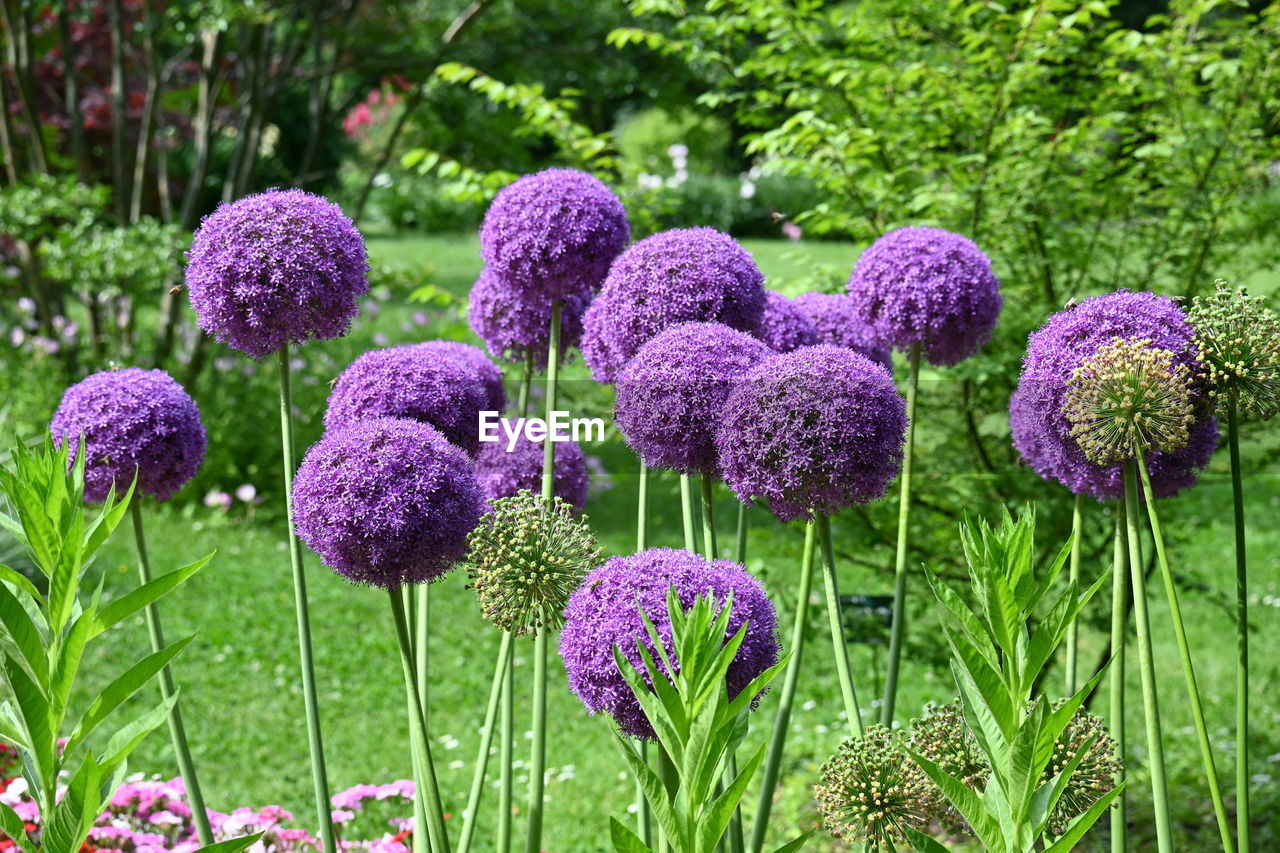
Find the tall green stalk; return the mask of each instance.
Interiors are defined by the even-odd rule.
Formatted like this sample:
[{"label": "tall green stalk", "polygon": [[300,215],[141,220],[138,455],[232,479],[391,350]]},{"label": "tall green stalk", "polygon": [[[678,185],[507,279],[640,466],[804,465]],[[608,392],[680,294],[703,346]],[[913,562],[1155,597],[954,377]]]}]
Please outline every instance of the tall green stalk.
[{"label": "tall green stalk", "polygon": [[1236,831],[1240,853],[1247,853],[1251,850],[1249,790],[1250,781],[1249,758],[1249,664],[1247,564],[1242,477],[1238,427],[1238,402],[1236,393],[1232,392],[1228,398],[1227,426],[1232,482],[1234,526],[1235,530],[1237,646],[1236,699]]},{"label": "tall green stalk", "polygon": [[462,832],[457,849],[459,853],[467,853],[470,847],[478,817],[480,801],[486,776],[489,754],[492,744],[502,690],[509,661],[512,644],[512,634],[504,630],[496,658],[495,670],[487,703],[481,739],[468,797]]},{"label": "tall green stalk", "polygon": [[810,525],[815,525],[821,552],[826,603],[834,657],[837,668],[843,702],[851,733],[855,738],[864,735],[864,727],[851,671],[847,643],[844,636],[842,615],[829,520],[824,514],[817,513]]},{"label": "tall green stalk", "polygon": [[[1079,580],[1083,533],[1083,495],[1077,494],[1074,499],[1072,522],[1073,536],[1073,543],[1069,561],[1068,575],[1069,581],[1078,584]],[[1064,696],[1073,696],[1078,688],[1077,681],[1078,655],[1078,619],[1073,619],[1067,627],[1065,665],[1065,685]]]},{"label": "tall green stalk", "polygon": [[[168,720],[170,732],[180,773],[184,781],[186,796],[201,845],[208,846],[215,842],[187,738],[179,704],[175,699]],[[153,578],[146,542],[141,511],[142,496],[135,494],[129,505],[139,560],[139,575],[142,586],[150,583]],[[157,603],[153,602],[145,607],[145,615],[153,653],[158,653],[166,647]],[[159,680],[162,697],[167,703],[176,691],[170,668],[167,664],[161,670]]]},{"label": "tall green stalk", "polygon": [[[533,706],[533,733],[529,773],[528,830],[526,841],[526,853],[541,853],[541,846],[544,812],[544,799],[546,752],[546,729],[547,661],[549,632],[544,625],[537,630],[534,639]],[[557,401],[562,304],[556,299],[551,312],[546,377],[546,420],[550,424]],[[555,443],[548,438],[544,443],[544,456],[541,487],[541,495],[544,501],[550,502],[554,495],[554,475]]]},{"label": "tall green stalk", "polygon": [[750,843],[750,853],[761,853],[767,832],[778,777],[790,723],[792,708],[797,688],[805,640],[816,543],[816,525],[810,523],[806,528],[797,593],[796,609],[790,646],[791,659],[788,663],[765,765],[762,785]]},{"label": "tall green stalk", "polygon": [[[415,816],[414,853],[449,853],[450,845],[443,818],[443,811],[421,703],[409,624],[401,590],[394,588],[388,591],[399,648],[409,713],[410,743],[415,769]],[[424,822],[426,829],[425,837],[422,831]]]},{"label": "tall green stalk", "polygon": [[681,473],[680,478],[680,486],[683,528],[685,549],[696,554],[698,551],[695,531],[692,489],[689,476]]},{"label": "tall green stalk", "polygon": [[895,582],[891,631],[884,699],[881,711],[881,723],[887,727],[892,726],[896,702],[902,647],[905,635],[905,604],[909,534],[911,485],[921,349],[917,344],[910,350],[907,395],[907,412],[908,422],[901,476],[900,502],[895,563]]},{"label": "tall green stalk", "polygon": [[290,371],[290,347],[286,343],[279,352],[280,402],[283,474],[288,542],[293,582],[303,690],[318,828],[323,851],[337,851],[331,816],[331,806],[318,708],[311,629],[301,542],[294,533],[292,490],[295,467],[295,450]]},{"label": "tall green stalk", "polygon": [[1138,490],[1133,461],[1124,462],[1126,534],[1137,637],[1149,766],[1151,779],[1158,853],[1172,853],[1172,836],[1155,670],[1150,629],[1144,567],[1141,552],[1138,523],[1139,513],[1137,495]]},{"label": "tall green stalk", "polygon": [[[1125,653],[1128,597],[1129,587],[1125,532],[1125,502],[1119,499],[1116,503],[1116,514],[1114,538],[1111,628],[1111,643],[1109,728],[1116,745],[1116,751],[1121,761],[1121,768],[1115,781],[1118,785],[1124,781],[1123,762],[1126,754],[1125,713]],[[1123,789],[1110,810],[1111,853],[1127,853],[1127,820],[1126,793]]]},{"label": "tall green stalk", "polygon": [[1235,848],[1232,830],[1221,791],[1201,699],[1175,584],[1169,563],[1160,525],[1148,469],[1141,448],[1135,447],[1137,469],[1140,474],[1147,512],[1172,622],[1205,773],[1224,851],[1234,853]]},{"label": "tall green stalk", "polygon": [[747,512],[749,506],[744,503],[739,503],[736,530],[734,557],[734,561],[745,566],[747,548],[748,520]]},{"label": "tall green stalk", "polygon": [[417,586],[413,593],[415,597],[415,604],[413,613],[415,669],[419,693],[419,700],[424,710],[424,714],[429,714],[428,691],[430,594],[430,583],[422,583]]},{"label": "tall green stalk", "polygon": [[[648,488],[649,470],[641,460],[638,484],[638,500],[636,538],[636,552],[647,550]],[[653,847],[653,825],[651,808],[645,794],[642,780],[636,776],[637,834],[647,847]],[[640,756],[647,766],[649,759],[648,742],[641,740],[640,745]]]}]

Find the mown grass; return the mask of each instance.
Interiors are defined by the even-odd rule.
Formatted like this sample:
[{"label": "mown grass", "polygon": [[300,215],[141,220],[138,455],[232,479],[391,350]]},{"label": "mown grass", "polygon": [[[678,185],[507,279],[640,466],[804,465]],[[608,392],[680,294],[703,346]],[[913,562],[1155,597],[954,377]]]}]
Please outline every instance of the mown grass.
[{"label": "mown grass", "polygon": [[[196,758],[211,806],[224,809],[282,803],[305,825],[313,824],[307,751],[295,652],[296,637],[283,522],[275,511],[221,513],[190,504],[184,509],[146,507],[153,559],[161,571],[217,549],[212,565],[162,606],[170,637],[199,633],[176,667]],[[308,554],[307,562],[323,723],[333,789],[409,776],[403,696],[385,594],[341,582]],[[1229,490],[1224,457],[1217,459],[1201,487],[1162,505],[1163,521],[1172,532],[1175,569],[1200,590],[1183,601],[1225,787],[1232,788],[1234,654]],[[431,729],[447,807],[457,821],[471,773],[497,638],[480,618],[461,571],[432,587],[431,668]],[[589,719],[566,687],[562,670],[552,661],[546,851],[606,851],[608,815],[625,815],[634,793],[604,719]],[[1280,660],[1270,653],[1280,639],[1280,531],[1268,522],[1280,505],[1280,477],[1253,464],[1249,484],[1255,625],[1254,695],[1257,850],[1280,843],[1273,772],[1280,757],[1280,706],[1271,687],[1280,682]],[[838,689],[829,660],[825,616],[815,601],[810,609],[809,642],[771,839],[775,845],[814,824],[807,791],[821,763],[845,735]],[[1159,584],[1150,587],[1168,754],[1178,811],[1177,850],[1211,849],[1215,839],[1171,632]],[[422,281],[461,296],[479,271],[473,237],[370,239],[374,261],[422,271]],[[608,554],[634,550],[635,459],[615,438],[591,450],[607,469],[610,488],[593,496],[587,510]],[[763,579],[778,605],[784,637],[789,633],[795,603],[791,589],[803,532],[753,510],[748,565]],[[771,281],[810,279],[817,264],[847,270],[856,252],[845,244],[748,243]],[[930,701],[947,701],[954,693],[946,668],[908,660],[899,705],[904,720]],[[676,481],[659,474],[653,486],[650,545],[681,545]],[[90,670],[102,679],[147,647],[141,620],[112,631],[98,647]],[[121,530],[98,563],[110,594],[133,582],[132,538]],[[889,557],[879,571],[842,559],[843,592],[884,593],[891,585]],[[878,694],[879,649],[857,645],[852,656],[865,710]],[[133,766],[146,772],[177,773],[168,739],[159,732],[140,749]],[[1145,751],[1136,667],[1131,673],[1128,728],[1132,754],[1140,761]],[[394,342],[411,339],[401,324],[411,308],[388,304],[374,324]],[[833,530],[841,557],[866,556],[873,547],[837,518]],[[1131,811],[1140,838],[1148,811],[1145,770],[1137,766],[1131,784]],[[1093,604],[1096,628],[1086,628],[1084,661],[1092,661],[1102,646],[1107,602]],[[569,370],[569,394],[585,406],[602,404],[579,366]],[[276,442],[273,398],[243,417],[260,422],[263,443]],[[767,696],[753,718],[752,743],[767,737],[777,704]],[[723,542],[730,542],[736,504],[723,492],[716,506]],[[920,597],[912,632],[922,640],[938,631],[927,603]],[[516,658],[518,684],[528,681],[532,645],[521,643]],[[527,712],[520,705],[517,756],[527,751]],[[819,831],[807,850],[839,850]],[[1070,511],[1066,497],[1041,513]],[[1107,565],[1087,565],[1086,576],[1110,571]],[[318,412],[302,438],[318,434]],[[999,507],[972,506],[972,513],[994,513]],[[344,344],[320,344],[339,356]]]}]

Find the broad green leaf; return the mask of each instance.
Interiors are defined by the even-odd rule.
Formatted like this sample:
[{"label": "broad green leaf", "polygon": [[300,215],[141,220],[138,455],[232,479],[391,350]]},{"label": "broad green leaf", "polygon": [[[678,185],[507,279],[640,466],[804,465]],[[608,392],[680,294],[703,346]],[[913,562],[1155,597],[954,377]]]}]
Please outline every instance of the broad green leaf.
[{"label": "broad green leaf", "polygon": [[49,679],[47,654],[43,636],[27,611],[7,585],[0,583],[0,623],[4,630],[4,638],[11,647],[17,650],[20,656],[20,661],[30,674],[36,684],[46,685]]},{"label": "broad green leaf", "polygon": [[1072,757],[1063,768],[1047,783],[1042,785],[1035,791],[1028,814],[1028,820],[1038,833],[1043,832],[1053,811],[1079,765],[1097,740],[1097,735],[1089,738],[1077,749]]},{"label": "broad green leaf", "polygon": [[249,848],[261,838],[264,833],[260,832],[250,835],[226,840],[202,847],[195,853],[238,853]]},{"label": "broad green leaf", "polygon": [[758,695],[780,674],[786,669],[791,660],[791,653],[787,653],[773,666],[765,670],[740,691],[727,707],[727,712],[735,716],[746,709],[754,699]]},{"label": "broad green leaf", "polygon": [[98,790],[102,776],[99,765],[90,753],[84,759],[70,781],[64,794],[55,809],[52,818],[45,823],[42,847],[55,851],[77,851],[84,840],[97,814],[100,797]]},{"label": "broad green leaf", "polygon": [[949,853],[948,848],[930,836],[912,827],[905,827],[905,832],[909,841],[918,853]]},{"label": "broad green leaf", "polygon": [[939,788],[973,830],[978,839],[983,843],[989,853],[1007,853],[1000,827],[993,816],[988,812],[982,798],[961,781],[918,752],[908,749],[909,754]]},{"label": "broad green leaf", "polygon": [[611,816],[610,823],[611,840],[616,853],[652,853],[651,849],[629,828]]},{"label": "broad green leaf", "polygon": [[202,568],[215,556],[215,551],[194,562],[158,577],[107,604],[99,611],[95,627],[94,635],[106,630],[160,598],[184,582]]},{"label": "broad green leaf", "polygon": [[30,746],[35,769],[39,775],[39,779],[46,781],[54,777],[56,765],[54,742],[58,733],[51,726],[49,700],[32,680],[23,668],[6,656],[3,662],[4,671],[12,693],[18,719],[26,735],[26,743]]},{"label": "broad green leaf", "polygon": [[813,833],[812,829],[811,831],[805,833],[780,847],[775,850],[774,853],[797,853],[804,845]]},{"label": "broad green leaf", "polygon": [[33,853],[35,848],[26,832],[24,822],[17,814],[12,807],[6,803],[0,802],[0,830],[4,831],[24,853]]},{"label": "broad green leaf", "polygon": [[83,611],[75,618],[70,627],[65,633],[51,675],[52,699],[60,715],[66,709],[86,645],[94,635],[97,610],[95,606],[91,605],[88,609]]},{"label": "broad green leaf", "polygon": [[659,825],[676,845],[677,849],[688,849],[690,840],[683,822],[678,819],[669,799],[667,790],[655,772],[636,754],[635,750],[627,739],[615,731],[615,737],[632,772],[639,783]]},{"label": "broad green leaf", "polygon": [[[43,598],[36,587],[32,584],[28,578],[21,573],[7,566],[0,565],[0,581],[6,582],[25,592],[38,602],[42,602]],[[5,518],[1,514],[0,518]]]},{"label": "broad green leaf", "polygon": [[729,784],[720,796],[713,801],[708,811],[701,816],[699,823],[699,849],[711,850],[722,838],[749,784],[765,758],[767,745],[763,743],[745,765],[741,767],[738,774]]},{"label": "broad green leaf", "polygon": [[147,735],[166,722],[171,711],[178,699],[180,688],[149,711],[122,727],[111,737],[104,752],[104,758],[99,764],[103,776],[109,775],[115,772]]},{"label": "broad green leaf", "polygon": [[1126,782],[1121,782],[1117,787],[1106,794],[1093,804],[1088,811],[1076,818],[1069,826],[1066,832],[1051,844],[1044,848],[1044,853],[1070,853],[1078,842],[1107,810],[1124,789]]}]

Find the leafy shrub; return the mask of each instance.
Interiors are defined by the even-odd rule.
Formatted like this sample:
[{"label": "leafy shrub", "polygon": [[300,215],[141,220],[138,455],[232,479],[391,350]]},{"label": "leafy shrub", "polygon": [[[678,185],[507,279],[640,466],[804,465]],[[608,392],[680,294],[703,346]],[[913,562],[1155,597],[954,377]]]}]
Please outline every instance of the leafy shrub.
[{"label": "leafy shrub", "polygon": [[723,173],[729,165],[727,161],[731,139],[729,129],[722,120],[699,109],[686,107],[670,110],[659,107],[653,107],[632,114],[621,121],[615,132],[616,145],[622,160],[624,171],[630,174],[651,173],[665,176],[673,174],[679,168],[673,164],[671,153],[675,145],[684,150],[689,174]]}]

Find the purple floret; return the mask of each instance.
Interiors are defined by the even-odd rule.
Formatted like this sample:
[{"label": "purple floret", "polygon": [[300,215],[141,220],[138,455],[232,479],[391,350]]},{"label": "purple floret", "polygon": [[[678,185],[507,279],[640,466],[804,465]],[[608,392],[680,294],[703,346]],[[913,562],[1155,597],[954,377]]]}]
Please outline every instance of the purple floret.
[{"label": "purple floret", "polygon": [[366,352],[354,361],[338,378],[331,393],[324,419],[327,430],[372,418],[408,418],[429,424],[437,429],[450,441],[471,455],[479,449],[479,412],[489,407],[491,393],[474,369],[454,355],[445,354],[430,344],[411,344]]},{"label": "purple floret", "polygon": [[611,382],[642,345],[667,327],[685,322],[715,322],[755,334],[765,308],[764,278],[750,254],[729,236],[709,227],[669,230],[640,241],[619,256],[584,319],[582,351],[596,381]]},{"label": "purple floret", "polygon": [[[477,477],[485,496],[490,500],[514,496],[522,490],[527,490],[536,495],[541,493],[542,474],[545,443],[529,440],[522,434],[511,451],[507,452],[507,437],[500,434],[498,442],[482,444],[475,461]],[[554,494],[580,512],[585,505],[588,493],[589,479],[584,452],[576,442],[555,442]]]},{"label": "purple floret", "polygon": [[502,370],[490,360],[480,348],[466,343],[442,340],[422,342],[417,345],[427,352],[435,352],[463,363],[474,371],[485,388],[487,393],[486,409],[490,411],[502,412],[506,404],[506,395]]},{"label": "purple floret", "polygon": [[487,266],[516,290],[547,302],[574,294],[584,295],[598,289],[612,262],[630,241],[630,230],[623,204],[604,183],[587,173],[569,169],[549,169],[520,178],[499,192],[486,214],[480,232],[481,254]]},{"label": "purple floret", "polygon": [[815,326],[806,313],[792,300],[780,293],[766,290],[766,305],[756,336],[776,352],[789,352],[800,347],[813,345],[819,342]]},{"label": "purple floret", "polygon": [[[1116,337],[1150,339],[1154,346],[1174,352],[1177,362],[1198,373],[1199,365],[1193,331],[1182,309],[1169,298],[1147,292],[1121,291],[1089,299],[1054,315],[1030,337],[1018,386],[1009,404],[1013,443],[1024,461],[1045,479],[1058,482],[1076,494],[1084,494],[1101,501],[1123,496],[1122,465],[1101,466],[1089,461],[1069,433],[1071,426],[1063,412],[1068,381],[1075,370],[1100,347]],[[1169,497],[1194,484],[1216,448],[1218,432],[1217,420],[1206,412],[1191,426],[1189,444],[1171,453],[1152,452],[1147,459],[1156,496]]]},{"label": "purple floret", "polygon": [[847,348],[823,344],[769,357],[745,376],[727,400],[715,443],[724,479],[743,502],[763,498],[777,517],[788,521],[836,512],[850,505],[863,505],[882,497],[900,469],[907,422],[905,403],[886,368]]},{"label": "purple floret", "polygon": [[846,294],[805,293],[796,297],[793,302],[812,322],[819,343],[849,348],[892,370],[892,349],[878,339],[874,330],[856,314],[852,299]]},{"label": "purple floret", "polygon": [[670,327],[645,343],[616,377],[615,422],[628,443],[650,468],[672,469],[684,474],[717,474],[718,468],[714,438],[726,400],[737,383],[757,364],[774,354],[763,341],[719,323],[693,322]]},{"label": "purple floret", "polygon": [[487,508],[470,459],[433,427],[421,422],[402,418],[375,418],[328,431],[305,455],[293,486],[295,532],[328,567],[351,582],[387,588],[438,580],[467,554],[467,537]]},{"label": "purple floret", "polygon": [[126,491],[137,475],[136,492],[164,502],[195,476],[205,456],[207,440],[196,404],[179,383],[162,370],[126,369],[96,373],[67,389],[49,427],[57,446],[69,440],[73,460],[83,435],[87,455],[85,467],[85,499],[96,504],[105,500],[113,485],[118,495]]},{"label": "purple floret", "polygon": [[883,235],[859,257],[847,286],[857,315],[873,327],[878,338],[904,352],[919,344],[926,360],[935,365],[951,366],[969,357],[988,341],[1003,305],[998,283],[987,256],[968,238],[938,228],[907,227]]},{"label": "purple floret", "polygon": [[358,298],[368,290],[368,263],[364,242],[358,230],[336,205],[319,196],[296,190],[272,190],[221,205],[203,221],[193,240],[185,275],[191,305],[196,310],[200,326],[216,339],[253,357],[266,357],[290,343],[300,344],[312,339],[333,339],[345,335],[358,311]]},{"label": "purple floret", "polygon": [[[552,301],[536,294],[528,295],[518,292],[486,268],[481,273],[470,293],[469,320],[472,330],[484,341],[489,352],[493,357],[516,363],[524,363],[527,355],[532,353],[535,367],[540,370],[546,368]],[[589,302],[589,295],[574,294],[563,298],[561,317],[560,358],[563,362],[580,340],[582,332],[582,316]]]},{"label": "purple floret", "polygon": [[568,603],[559,647],[571,687],[590,713],[610,713],[625,734],[651,740],[655,735],[628,683],[619,671],[613,654],[616,647],[644,674],[644,664],[637,645],[641,638],[657,662],[656,650],[640,616],[641,607],[656,628],[665,648],[674,656],[667,606],[667,590],[674,586],[686,611],[699,595],[712,595],[722,603],[731,592],[733,600],[725,637],[748,625],[741,647],[729,667],[726,680],[729,697],[735,696],[763,671],[778,662],[779,648],[775,608],[759,582],[741,565],[725,560],[710,561],[684,550],[654,548],[626,557],[614,557],[586,577]]}]

